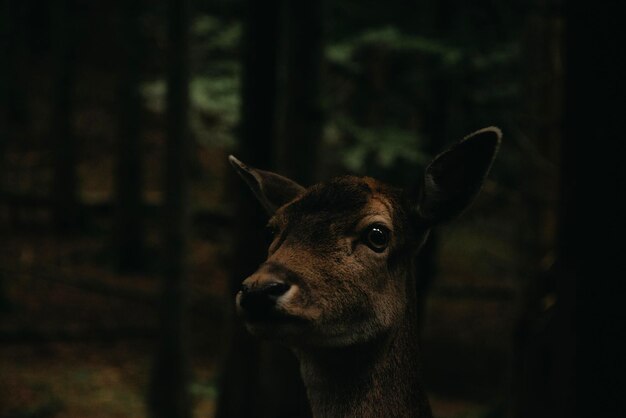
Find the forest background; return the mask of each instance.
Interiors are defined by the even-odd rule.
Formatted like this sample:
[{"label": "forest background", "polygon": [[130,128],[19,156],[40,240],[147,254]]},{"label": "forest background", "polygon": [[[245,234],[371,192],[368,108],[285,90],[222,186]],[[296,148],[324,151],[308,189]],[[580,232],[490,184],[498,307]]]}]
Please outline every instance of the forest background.
[{"label": "forest background", "polygon": [[567,239],[573,232],[573,142],[564,139],[577,121],[567,102],[572,80],[567,78],[570,36],[565,6],[557,0],[463,2],[459,0],[294,2],[283,0],[141,1],[4,1],[1,17],[4,64],[1,70],[0,209],[0,417],[308,417],[307,405],[294,359],[287,350],[248,337],[234,313],[233,296],[240,282],[264,259],[264,212],[226,162],[231,153],[250,165],[279,172],[307,185],[342,174],[368,175],[406,188],[419,184],[426,163],[449,144],[480,128],[494,124],[504,131],[503,145],[480,197],[461,219],[434,231],[418,261],[423,372],[436,418],[569,416],[574,383],[574,301],[576,262]]}]

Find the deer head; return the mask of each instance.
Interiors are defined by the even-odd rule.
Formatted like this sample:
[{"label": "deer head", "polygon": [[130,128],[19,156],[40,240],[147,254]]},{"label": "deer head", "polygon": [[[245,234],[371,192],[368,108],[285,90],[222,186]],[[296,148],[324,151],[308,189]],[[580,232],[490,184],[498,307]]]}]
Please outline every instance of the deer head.
[{"label": "deer head", "polygon": [[481,188],[499,146],[501,134],[497,128],[490,127],[475,132],[436,157],[426,169],[422,190],[413,195],[368,177],[343,176],[305,188],[280,175],[247,166],[232,156],[228,158],[239,174],[248,184],[270,217],[268,227],[273,233],[267,259],[258,270],[244,281],[236,297],[237,311],[244,317],[248,330],[255,335],[276,340],[295,347],[341,347],[369,341],[391,330],[400,323],[415,303],[415,284],[412,275],[412,260],[433,226],[458,216],[473,200]]}]

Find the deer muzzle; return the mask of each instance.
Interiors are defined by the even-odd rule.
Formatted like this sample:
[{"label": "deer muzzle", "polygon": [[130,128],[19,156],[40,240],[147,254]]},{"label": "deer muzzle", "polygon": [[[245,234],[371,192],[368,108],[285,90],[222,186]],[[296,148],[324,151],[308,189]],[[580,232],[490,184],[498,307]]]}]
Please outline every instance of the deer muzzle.
[{"label": "deer muzzle", "polygon": [[240,311],[248,321],[262,320],[269,319],[276,314],[276,305],[278,300],[290,289],[290,285],[276,278],[266,275],[259,276],[255,274],[244,281],[241,286],[237,299],[237,304]]}]

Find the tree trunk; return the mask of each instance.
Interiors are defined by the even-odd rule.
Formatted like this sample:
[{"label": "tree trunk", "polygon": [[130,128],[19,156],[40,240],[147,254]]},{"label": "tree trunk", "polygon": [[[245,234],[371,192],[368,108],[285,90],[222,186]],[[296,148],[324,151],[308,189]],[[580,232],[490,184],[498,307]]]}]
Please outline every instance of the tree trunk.
[{"label": "tree trunk", "polygon": [[623,399],[624,363],[624,314],[623,269],[624,206],[623,192],[626,188],[624,173],[624,142],[623,101],[626,91],[626,81],[623,74],[623,47],[625,40],[621,3],[596,3],[566,2],[565,50],[566,54],[564,139],[561,155],[561,183],[557,264],[559,268],[555,286],[557,297],[555,321],[560,324],[553,348],[556,360],[554,369],[556,418],[579,416],[626,416]]},{"label": "tree trunk", "polygon": [[[275,170],[305,184],[313,181],[317,145],[321,135],[320,89],[321,53],[321,7],[318,3],[294,5],[290,2],[276,0],[268,3],[248,2],[244,43],[244,75],[242,93],[241,148],[242,160],[253,166]],[[300,376],[297,360],[288,349],[255,339],[248,334],[239,320],[235,320],[235,327],[223,376],[217,417],[222,418],[264,417],[271,418],[293,418],[310,416],[306,392]],[[236,179],[238,221],[231,286],[233,296],[244,278],[252,273],[265,258],[267,245],[262,229],[267,221],[266,216],[245,185]]]},{"label": "tree trunk", "polygon": [[0,23],[2,52],[2,56],[5,57],[5,64],[0,69],[0,129],[3,129],[0,133],[0,190],[4,190],[5,184],[4,184],[6,165],[6,153],[7,145],[10,140],[14,140],[16,120],[21,116],[21,101],[19,95],[19,53],[21,45],[17,45],[19,41],[16,31],[15,21],[19,21],[19,17],[14,2],[7,0],[2,2],[2,10],[0,16]]},{"label": "tree trunk", "polygon": [[[529,145],[524,161],[525,182],[523,188],[526,204],[526,218],[523,224],[523,235],[527,246],[525,279],[521,286],[519,314],[514,337],[513,393],[512,416],[517,417],[554,417],[559,406],[554,396],[556,382],[551,376],[558,359],[552,350],[562,325],[555,317],[557,294],[555,283],[558,267],[554,262],[559,250],[557,246],[555,222],[557,215],[558,177],[559,148],[561,143],[563,116],[563,17],[555,0],[537,0],[534,4],[528,17],[523,41],[526,67],[525,82],[525,113],[530,116],[524,123]],[[540,162],[547,161],[552,165]]]},{"label": "tree trunk", "polygon": [[[263,168],[271,168],[271,157],[275,120],[277,33],[278,0],[261,3],[251,0],[246,3],[246,8],[242,63],[243,67],[241,120],[239,128],[240,149],[238,157],[248,164]],[[221,418],[242,418],[263,416],[259,388],[259,353],[261,343],[246,331],[240,319],[234,316],[234,302],[231,314],[232,333],[226,346],[226,358],[221,373],[220,392],[216,417]],[[264,239],[263,228],[267,219],[260,206],[243,182],[232,171],[229,179],[235,200],[234,246],[231,264],[230,288],[233,299],[243,280],[264,260],[266,243]]]},{"label": "tree trunk", "polygon": [[281,4],[280,17],[280,46],[278,74],[278,105],[276,139],[276,167],[279,172],[306,186],[315,180],[319,145],[322,136],[323,122],[322,86],[323,46],[323,15],[324,1],[304,2],[294,2],[283,0]]},{"label": "tree trunk", "polygon": [[[458,138],[448,138],[448,119],[450,91],[448,85],[452,82],[446,74],[441,72],[439,62],[434,63],[430,60],[422,60],[426,63],[425,67],[417,70],[422,71],[429,71],[428,78],[432,80],[430,93],[427,101],[428,105],[426,109],[421,109],[423,132],[425,138],[422,151],[433,157],[443,151],[445,143]],[[421,337],[425,321],[427,300],[438,273],[437,259],[439,252],[439,231],[435,229],[431,231],[427,240],[415,259],[417,299],[418,332]],[[446,23],[446,17],[449,10],[444,10],[439,6],[431,24],[438,38],[445,37],[448,30]]]},{"label": "tree trunk", "polygon": [[162,297],[160,312],[160,338],[151,380],[149,408],[152,417],[173,418],[186,418],[191,416],[191,407],[188,390],[189,373],[187,354],[187,335],[184,321],[187,266],[186,259],[189,229],[189,184],[190,138],[188,127],[189,94],[188,90],[189,70],[188,66],[189,48],[188,32],[189,24],[189,2],[185,0],[170,0],[168,4],[169,34],[168,56],[167,127],[164,231],[163,229],[164,255],[164,263]]},{"label": "tree trunk", "polygon": [[142,207],[141,124],[141,99],[139,90],[141,77],[142,47],[140,40],[140,0],[130,0],[122,3],[123,12],[123,33],[119,104],[119,114],[118,158],[116,176],[116,190],[117,206],[115,235],[118,269],[122,272],[140,272],[144,266],[144,231]]},{"label": "tree trunk", "polygon": [[52,140],[52,153],[54,161],[53,200],[53,215],[56,227],[63,233],[74,229],[78,226],[78,189],[76,143],[73,131],[72,108],[72,95],[76,78],[75,29],[75,6],[73,0],[59,0],[57,7],[53,7],[53,11],[54,73],[54,87]]},{"label": "tree trunk", "polygon": [[[15,139],[15,132],[16,120],[19,116],[18,83],[19,72],[18,68],[18,53],[19,49],[14,22],[18,19],[14,2],[7,0],[2,2],[2,10],[0,14],[0,21],[2,53],[6,63],[0,67],[0,190],[5,190],[6,154],[8,142]],[[9,303],[6,293],[6,273],[0,270],[0,314],[9,309]],[[6,227],[0,233],[0,240],[6,232]]]},{"label": "tree trunk", "polygon": [[[317,181],[317,166],[319,145],[322,139],[323,123],[322,87],[323,47],[323,1],[307,2],[296,2],[282,0],[280,8],[280,40],[278,53],[276,133],[274,153],[276,171],[292,179],[306,187]],[[299,363],[290,349],[273,344],[264,344],[261,348],[260,375],[260,385],[266,417],[302,418],[311,416],[310,408],[305,387],[300,375]]]}]

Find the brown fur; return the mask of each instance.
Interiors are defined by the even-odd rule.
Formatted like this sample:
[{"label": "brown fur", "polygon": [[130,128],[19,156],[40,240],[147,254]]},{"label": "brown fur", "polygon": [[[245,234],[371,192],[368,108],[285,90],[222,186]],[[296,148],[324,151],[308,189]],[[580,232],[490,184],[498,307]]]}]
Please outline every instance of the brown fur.
[{"label": "brown fur", "polygon": [[[499,129],[488,128],[477,132],[471,142],[466,139],[437,157],[426,172],[425,188],[418,197],[404,196],[402,191],[373,179],[345,176],[305,189],[283,177],[247,167],[231,156],[231,161],[271,215],[269,226],[276,232],[266,262],[243,282],[247,292],[278,282],[289,285],[288,290],[277,298],[270,317],[246,317],[248,330],[258,336],[272,339],[292,347],[300,361],[302,375],[315,417],[431,417],[430,406],[420,381],[415,278],[413,272],[413,259],[438,217],[447,219],[461,212],[473,199],[489,169],[499,143]],[[366,244],[364,233],[372,225],[383,225],[389,232],[389,244],[382,250],[375,250]],[[245,316],[240,301],[243,296],[241,291],[237,296],[237,306]]]},{"label": "brown fur", "polygon": [[[300,360],[302,372],[315,417],[332,417],[405,416],[430,417],[428,403],[418,378],[415,310],[407,308],[414,305],[414,279],[410,273],[412,255],[419,249],[416,240],[407,240],[407,231],[413,230],[401,205],[401,192],[368,178],[342,177],[311,188],[303,195],[277,210],[269,222],[277,231],[266,262],[247,282],[253,284],[277,275],[294,286],[294,294],[287,303],[279,304],[278,309],[284,316],[298,318],[294,323],[249,325],[249,329],[255,334],[280,340],[293,348]],[[390,246],[385,253],[375,254],[359,241],[360,232],[373,222],[384,223],[392,231]]]}]

